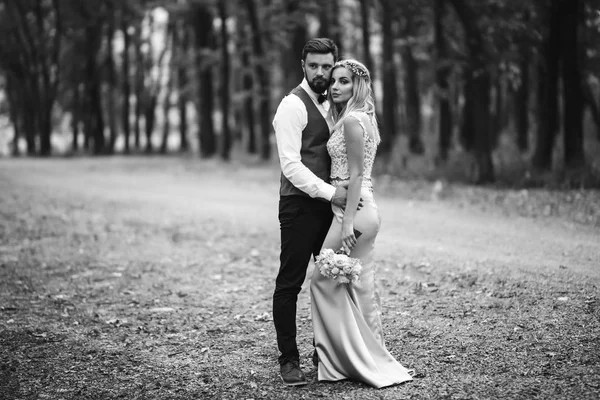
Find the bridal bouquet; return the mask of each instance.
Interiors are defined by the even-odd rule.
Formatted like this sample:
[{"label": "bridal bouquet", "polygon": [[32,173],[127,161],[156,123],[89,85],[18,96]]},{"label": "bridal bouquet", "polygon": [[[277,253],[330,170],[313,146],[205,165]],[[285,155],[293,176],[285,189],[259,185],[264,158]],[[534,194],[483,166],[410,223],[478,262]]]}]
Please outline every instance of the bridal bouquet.
[{"label": "bridal bouquet", "polygon": [[350,283],[358,281],[362,270],[362,266],[359,259],[350,257],[341,250],[339,252],[335,252],[331,249],[323,249],[316,258],[315,264],[317,268],[319,268],[321,274],[328,278],[335,280],[340,284],[345,283]]}]

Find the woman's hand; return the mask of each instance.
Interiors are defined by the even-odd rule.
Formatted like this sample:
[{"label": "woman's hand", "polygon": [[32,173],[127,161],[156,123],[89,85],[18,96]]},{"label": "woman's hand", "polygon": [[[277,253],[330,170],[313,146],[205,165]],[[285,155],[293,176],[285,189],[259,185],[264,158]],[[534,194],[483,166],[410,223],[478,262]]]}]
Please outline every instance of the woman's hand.
[{"label": "woman's hand", "polygon": [[342,233],[341,231],[342,246],[346,254],[350,254],[351,250],[353,249],[357,242],[357,237],[356,239],[355,231],[353,226],[353,222],[348,222],[344,221],[342,224]]}]

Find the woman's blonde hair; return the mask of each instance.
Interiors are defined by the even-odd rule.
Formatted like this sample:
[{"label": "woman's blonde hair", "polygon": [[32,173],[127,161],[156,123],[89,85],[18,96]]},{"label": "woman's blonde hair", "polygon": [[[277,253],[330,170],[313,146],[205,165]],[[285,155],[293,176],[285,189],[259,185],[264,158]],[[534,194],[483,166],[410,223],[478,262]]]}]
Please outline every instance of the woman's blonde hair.
[{"label": "woman's blonde hair", "polygon": [[345,118],[352,112],[363,112],[368,115],[373,125],[376,142],[379,143],[380,139],[376,115],[372,85],[370,74],[365,65],[354,59],[339,60],[334,66],[332,70],[332,75],[336,68],[342,67],[350,71],[352,75],[353,91],[352,95],[344,107],[339,110],[331,100],[331,90],[329,94],[330,103],[333,104],[332,113],[335,124],[333,128],[334,131],[342,126]]}]

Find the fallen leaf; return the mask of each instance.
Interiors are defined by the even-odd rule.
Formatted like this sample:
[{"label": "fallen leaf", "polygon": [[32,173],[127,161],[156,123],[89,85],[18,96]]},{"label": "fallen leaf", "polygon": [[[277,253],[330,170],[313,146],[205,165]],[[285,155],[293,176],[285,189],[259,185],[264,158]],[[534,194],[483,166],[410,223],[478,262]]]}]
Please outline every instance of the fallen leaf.
[{"label": "fallen leaf", "polygon": [[268,312],[264,312],[263,314],[255,316],[255,321],[272,321],[272,318]]}]

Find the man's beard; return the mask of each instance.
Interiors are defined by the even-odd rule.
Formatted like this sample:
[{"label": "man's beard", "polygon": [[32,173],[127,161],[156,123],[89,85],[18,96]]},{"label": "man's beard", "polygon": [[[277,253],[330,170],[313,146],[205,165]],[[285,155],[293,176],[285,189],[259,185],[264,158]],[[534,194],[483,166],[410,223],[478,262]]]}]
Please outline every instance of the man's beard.
[{"label": "man's beard", "polygon": [[329,86],[329,81],[323,78],[316,78],[312,80],[313,81],[308,80],[306,73],[304,75],[307,81],[310,88],[316,93],[321,94],[327,90]]}]

